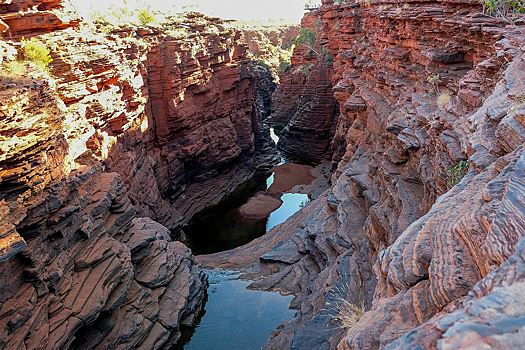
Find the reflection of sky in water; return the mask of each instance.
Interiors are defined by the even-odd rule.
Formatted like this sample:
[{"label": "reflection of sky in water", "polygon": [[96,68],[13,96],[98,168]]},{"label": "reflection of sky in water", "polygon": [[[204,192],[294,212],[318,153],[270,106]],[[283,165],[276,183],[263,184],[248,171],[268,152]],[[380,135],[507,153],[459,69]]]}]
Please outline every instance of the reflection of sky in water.
[{"label": "reflection of sky in water", "polygon": [[293,296],[282,296],[277,293],[251,290],[245,289],[250,282],[239,280],[236,274],[210,271],[209,276],[210,284],[208,301],[205,307],[206,312],[190,342],[183,348],[187,350],[201,350],[205,349],[222,350],[239,350],[260,349],[267,341],[271,334],[279,324],[293,316],[295,312],[288,308]]},{"label": "reflection of sky in water", "polygon": [[272,140],[273,140],[276,145],[277,145],[277,144],[279,140],[279,138],[275,132],[275,129],[274,128],[270,128],[270,136]]},{"label": "reflection of sky in water", "polygon": [[278,209],[271,213],[267,223],[266,230],[268,232],[274,227],[282,223],[298,211],[308,203],[309,199],[307,194],[293,193],[287,193],[280,196],[283,203]]},{"label": "reflection of sky in water", "polygon": [[266,190],[268,191],[272,184],[274,183],[275,179],[275,173],[271,173],[273,174],[267,178],[266,183]]},{"label": "reflection of sky in water", "polygon": [[[206,311],[190,340],[188,344],[184,345],[184,350],[200,350],[204,349],[223,350],[243,350],[260,349],[267,341],[271,334],[279,324],[293,316],[295,312],[288,308],[292,296],[283,297],[277,293],[256,291],[246,289],[250,282],[238,280],[238,274],[231,272],[225,272],[209,271],[209,296],[205,307]],[[281,194],[282,205],[270,214],[266,223],[266,233],[274,227],[282,223],[302,208],[309,202],[308,194],[292,193]],[[225,213],[223,219],[216,217],[198,229],[235,241],[234,231],[244,233],[243,228],[249,231],[254,230],[255,226],[248,225],[242,220],[234,220],[234,224],[227,220],[222,220],[229,217]],[[276,174],[272,173],[266,180],[266,191],[274,183]],[[270,136],[277,145],[279,138],[274,129],[270,128]],[[264,222],[261,222],[261,235],[264,230]],[[280,165],[286,163],[282,157]],[[232,230],[238,226],[239,230]],[[207,226],[212,225],[213,229]]]}]

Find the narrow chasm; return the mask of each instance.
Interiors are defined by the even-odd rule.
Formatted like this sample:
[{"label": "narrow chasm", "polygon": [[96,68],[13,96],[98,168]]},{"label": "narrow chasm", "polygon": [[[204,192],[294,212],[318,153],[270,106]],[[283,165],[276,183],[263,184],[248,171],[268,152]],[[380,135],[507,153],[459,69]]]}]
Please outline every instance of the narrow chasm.
[{"label": "narrow chasm", "polygon": [[[263,237],[303,208],[328,187],[328,176],[321,171],[327,171],[327,164],[321,164],[316,167],[289,161],[274,148],[280,162],[268,172],[264,171],[250,179],[219,205],[195,216],[184,230],[187,238],[187,243],[197,258],[205,259],[215,253],[224,254],[235,248],[240,248],[258,238]],[[250,287],[253,281],[250,276],[242,275],[239,270],[215,268],[206,270],[209,284],[208,293],[203,312],[196,326],[183,331],[181,349],[203,349],[210,344],[214,344],[214,349],[261,349],[278,325],[292,317],[296,313],[289,309],[292,296],[282,296],[275,292],[258,290]],[[280,137],[273,126],[269,134],[277,147]]]},{"label": "narrow chasm", "polygon": [[525,343],[525,153],[525,4],[521,1],[403,1],[399,0],[244,1],[233,4],[230,0],[161,2],[80,0],[0,0],[0,349],[112,349],[233,350],[521,349]]}]

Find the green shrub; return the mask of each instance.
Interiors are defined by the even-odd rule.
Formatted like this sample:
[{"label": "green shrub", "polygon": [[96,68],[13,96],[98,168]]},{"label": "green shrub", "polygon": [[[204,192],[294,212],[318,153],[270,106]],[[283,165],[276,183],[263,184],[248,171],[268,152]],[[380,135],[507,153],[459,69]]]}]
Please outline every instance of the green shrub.
[{"label": "green shrub", "polygon": [[490,16],[498,17],[503,18],[508,18],[510,15],[518,13],[525,13],[525,0],[481,0],[484,8],[484,13]]},{"label": "green shrub", "polygon": [[19,77],[24,75],[25,74],[27,70],[26,66],[23,62],[16,60],[14,61],[10,61],[5,64],[5,71],[7,76],[15,77]]},{"label": "green shrub", "polygon": [[333,63],[333,57],[328,51],[323,48],[319,49],[316,47],[317,37],[316,33],[312,30],[307,28],[303,28],[300,32],[299,36],[294,39],[293,42],[296,45],[303,45],[310,49],[310,53],[315,53],[319,59],[325,62],[325,64],[330,65]]},{"label": "green shrub", "polygon": [[316,39],[316,35],[313,30],[306,28],[302,28],[299,35],[292,42],[296,45],[304,45],[311,49],[313,51],[317,52],[315,49]]},{"label": "green shrub", "polygon": [[22,55],[24,60],[31,62],[39,68],[44,71],[48,71],[48,67],[52,60],[50,55],[50,51],[45,44],[41,41],[35,38],[31,38],[30,40],[22,40]]},{"label": "green shrub", "polygon": [[148,9],[140,9],[139,11],[138,9],[137,17],[141,25],[145,26],[153,23],[156,22],[156,19],[153,13]]},{"label": "green shrub", "polygon": [[458,162],[455,166],[448,169],[449,178],[448,182],[450,186],[454,186],[458,184],[468,172],[469,166],[468,161],[462,161]]},{"label": "green shrub", "polygon": [[280,73],[288,72],[292,67],[291,62],[287,61],[281,61],[278,68]]},{"label": "green shrub", "polygon": [[322,50],[323,56],[323,60],[326,66],[331,66],[333,64],[333,60],[334,60],[332,55],[328,52],[324,50]]}]

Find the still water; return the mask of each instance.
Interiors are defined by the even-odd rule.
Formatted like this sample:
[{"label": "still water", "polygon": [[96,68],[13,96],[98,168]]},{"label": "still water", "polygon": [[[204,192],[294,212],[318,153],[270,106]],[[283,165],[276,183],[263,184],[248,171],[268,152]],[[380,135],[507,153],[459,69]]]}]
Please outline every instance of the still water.
[{"label": "still water", "polygon": [[[196,327],[183,333],[182,348],[186,350],[258,350],[265,344],[277,326],[294,315],[295,311],[288,309],[293,296],[283,296],[277,293],[245,289],[252,282],[239,280],[239,273],[231,271],[208,271],[210,285],[204,314]],[[247,219],[240,214],[239,208],[258,192],[267,192],[275,180],[275,172],[268,176],[257,176],[239,189],[232,200],[196,218],[185,231],[188,238],[188,243],[195,255],[208,254],[232,249],[243,245],[267,233],[272,229],[285,221],[309,202],[309,195],[298,193],[277,194],[283,204],[264,218],[259,220]],[[277,144],[278,136],[272,127],[270,136]],[[285,164],[284,157],[280,164]]]},{"label": "still water", "polygon": [[271,334],[279,324],[293,316],[295,311],[288,309],[292,296],[282,296],[277,293],[245,289],[250,282],[238,279],[238,273],[232,272],[209,271],[209,294],[205,309],[205,313],[193,334],[191,332],[183,335],[186,340],[191,337],[190,341],[184,345],[184,349],[189,350],[252,350],[260,349],[267,341]]}]

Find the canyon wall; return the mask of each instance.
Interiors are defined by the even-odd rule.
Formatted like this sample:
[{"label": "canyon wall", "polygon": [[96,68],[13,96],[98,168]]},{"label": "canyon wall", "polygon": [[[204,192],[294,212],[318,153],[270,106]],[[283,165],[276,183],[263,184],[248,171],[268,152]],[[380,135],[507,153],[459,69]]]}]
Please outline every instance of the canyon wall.
[{"label": "canyon wall", "polygon": [[[198,211],[217,203],[253,175],[258,168],[269,168],[274,160],[268,133],[261,121],[269,114],[267,101],[275,86],[267,69],[246,61],[246,47],[239,42],[240,32],[225,27],[221,21],[195,14],[170,18],[167,22],[154,26],[125,25],[117,27],[101,22],[94,27],[80,21],[65,1],[0,1],[0,18],[5,28],[1,48],[0,111],[0,349],[92,348],[166,348],[178,342],[180,325],[192,326],[202,306],[207,282],[204,273],[196,265],[189,249],[175,239],[182,237],[181,227]],[[22,38],[36,38],[51,49],[52,62],[47,73],[28,63],[23,63],[24,74],[10,71],[8,63],[22,48]]]},{"label": "canyon wall", "polygon": [[[273,97],[272,106],[272,113],[269,120],[275,124],[285,126],[280,136],[279,149],[290,158],[307,162],[316,163],[326,158],[334,131],[337,105],[332,93],[332,62],[319,50],[315,51],[304,45],[297,45],[294,49],[291,59],[292,67],[287,71],[282,73],[280,77],[280,83]],[[321,28],[321,20],[313,13],[307,13],[302,21],[302,28],[317,33]]]},{"label": "canyon wall", "polygon": [[259,279],[251,287],[276,290],[297,296],[292,304],[298,311],[296,317],[277,329],[267,345],[267,349],[398,349],[515,348],[524,343],[523,256],[525,209],[524,167],[525,115],[525,28],[523,19],[511,26],[507,21],[483,16],[481,6],[475,1],[381,1],[362,2],[325,0],[321,8],[307,14],[307,27],[316,29],[317,46],[333,55],[333,63],[327,71],[339,112],[333,120],[334,133],[330,144],[302,143],[317,133],[324,135],[331,125],[327,115],[300,111],[304,101],[320,106],[319,95],[327,102],[325,83],[305,85],[309,80],[323,81],[317,68],[301,80],[295,76],[312,60],[312,51],[298,46],[292,71],[283,78],[274,100],[274,118],[287,123],[281,147],[304,160],[301,151],[333,159],[332,188],[264,237],[233,251],[198,258],[203,265],[244,269],[245,276]]}]

